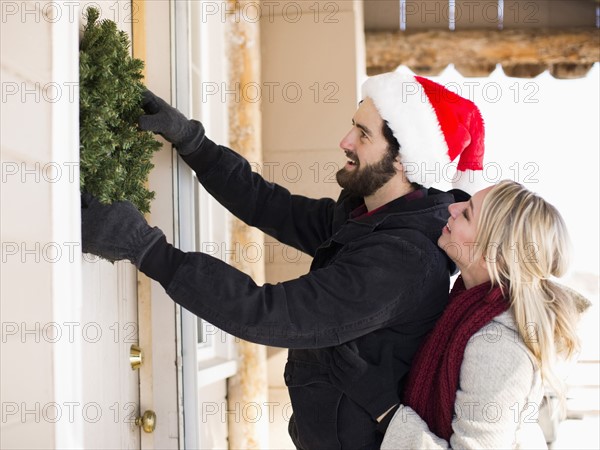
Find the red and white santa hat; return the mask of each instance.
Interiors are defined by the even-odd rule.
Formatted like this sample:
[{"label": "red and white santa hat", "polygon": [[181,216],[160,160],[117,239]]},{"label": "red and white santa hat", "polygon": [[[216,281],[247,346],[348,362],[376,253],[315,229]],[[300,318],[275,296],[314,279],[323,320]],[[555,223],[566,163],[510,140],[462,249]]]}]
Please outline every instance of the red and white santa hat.
[{"label": "red and white santa hat", "polygon": [[[362,96],[371,98],[383,119],[387,122],[400,146],[400,156],[407,178],[427,188],[447,180],[450,175],[453,187],[472,194],[486,185],[483,179],[484,125],[480,111],[474,103],[460,96],[441,85],[423,77],[397,72],[390,72],[370,77],[362,86]],[[459,161],[453,176],[450,163],[458,157]]]}]

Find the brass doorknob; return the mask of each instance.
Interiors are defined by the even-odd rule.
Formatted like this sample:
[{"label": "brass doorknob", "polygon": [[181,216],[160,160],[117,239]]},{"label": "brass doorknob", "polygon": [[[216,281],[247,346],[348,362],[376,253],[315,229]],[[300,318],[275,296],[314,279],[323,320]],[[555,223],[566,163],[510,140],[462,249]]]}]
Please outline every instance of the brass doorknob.
[{"label": "brass doorknob", "polygon": [[138,369],[141,364],[142,364],[143,360],[143,353],[141,349],[138,345],[132,344],[130,348],[130,356],[129,356],[132,369],[133,370]]},{"label": "brass doorknob", "polygon": [[155,412],[151,410],[147,410],[141,417],[136,418],[135,424],[143,429],[147,433],[152,433],[156,426],[156,416]]}]

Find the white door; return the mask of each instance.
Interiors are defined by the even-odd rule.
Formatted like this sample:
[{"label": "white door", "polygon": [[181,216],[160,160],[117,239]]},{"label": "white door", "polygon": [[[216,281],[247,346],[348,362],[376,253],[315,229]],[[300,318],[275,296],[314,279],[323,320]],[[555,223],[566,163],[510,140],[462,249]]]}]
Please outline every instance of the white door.
[{"label": "white door", "polygon": [[104,448],[119,449],[136,449],[140,447],[140,429],[134,422],[139,414],[139,370],[133,370],[130,361],[130,351],[132,346],[138,344],[136,268],[127,262],[120,262],[113,265],[105,261],[93,260],[90,255],[85,255],[82,268],[83,304],[83,318],[81,330],[83,341],[83,374],[84,433],[86,446],[91,449],[100,445]]},{"label": "white door", "polygon": [[[145,412],[140,410],[139,367],[133,368],[130,358],[133,349],[139,345],[137,294],[137,269],[127,261],[112,264],[89,255],[84,255],[82,267],[82,288],[83,306],[82,317],[83,355],[83,403],[88,407],[84,417],[84,433],[86,446],[120,449],[140,449],[140,429],[135,420]],[[100,12],[100,18],[114,21],[119,29],[127,33],[131,42],[133,22],[135,18],[131,0],[119,0],[88,5],[97,7]],[[87,4],[83,4],[80,22],[85,23],[84,15]]]}]

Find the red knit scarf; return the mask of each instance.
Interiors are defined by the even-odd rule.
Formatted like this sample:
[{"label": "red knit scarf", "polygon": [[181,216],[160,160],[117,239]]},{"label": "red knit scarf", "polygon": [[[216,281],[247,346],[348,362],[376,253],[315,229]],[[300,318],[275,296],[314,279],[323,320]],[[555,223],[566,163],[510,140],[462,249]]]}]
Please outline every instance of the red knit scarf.
[{"label": "red knit scarf", "polygon": [[406,382],[403,403],[414,409],[436,435],[448,441],[452,433],[452,422],[461,366],[466,345],[472,335],[498,315],[507,310],[509,306],[498,287],[491,290],[491,283],[487,282],[466,290],[462,277],[458,277],[450,294],[449,304],[415,356]]}]

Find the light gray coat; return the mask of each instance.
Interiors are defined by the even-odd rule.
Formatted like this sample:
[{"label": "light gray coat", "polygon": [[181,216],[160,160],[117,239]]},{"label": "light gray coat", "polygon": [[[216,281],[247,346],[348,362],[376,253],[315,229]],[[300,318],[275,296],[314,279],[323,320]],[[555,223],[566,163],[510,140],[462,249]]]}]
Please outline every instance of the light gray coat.
[{"label": "light gray coat", "polygon": [[519,335],[511,311],[499,315],[475,334],[467,344],[460,372],[459,385],[455,402],[455,415],[452,426],[454,433],[448,442],[432,433],[425,422],[409,407],[402,405],[395,414],[385,435],[381,449],[505,448],[547,448],[542,430],[538,423],[538,414],[544,393],[539,368]]}]

